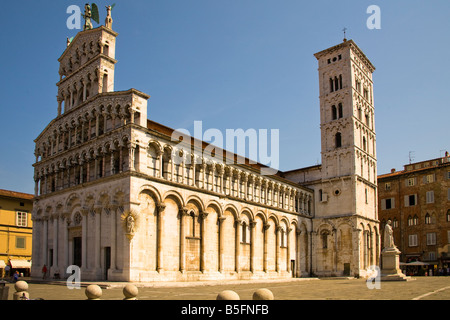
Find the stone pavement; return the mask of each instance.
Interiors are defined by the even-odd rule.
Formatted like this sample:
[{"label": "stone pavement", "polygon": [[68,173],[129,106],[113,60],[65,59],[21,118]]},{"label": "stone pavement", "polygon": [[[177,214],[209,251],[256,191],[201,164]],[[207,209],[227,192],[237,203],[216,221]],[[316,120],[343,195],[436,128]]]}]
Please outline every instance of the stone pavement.
[{"label": "stone pavement", "polygon": [[[254,292],[260,288],[266,288],[272,291],[276,300],[450,300],[450,277],[415,277],[413,281],[401,282],[397,281],[381,282],[380,289],[369,289],[365,280],[348,278],[332,279],[292,279],[277,281],[242,281],[226,282],[166,283],[134,283],[139,289],[138,300],[215,300],[218,294],[224,290],[232,290],[239,294],[241,300],[251,300]],[[99,284],[103,289],[101,300],[120,300],[124,298],[122,290],[126,283],[96,282],[83,282],[81,289],[68,289],[64,282],[39,281],[40,283],[27,279],[21,279],[28,282],[30,299],[41,298],[45,300],[86,300],[85,287],[90,284]],[[12,296],[15,291],[14,284],[8,282],[9,290],[9,299],[12,300]]]}]

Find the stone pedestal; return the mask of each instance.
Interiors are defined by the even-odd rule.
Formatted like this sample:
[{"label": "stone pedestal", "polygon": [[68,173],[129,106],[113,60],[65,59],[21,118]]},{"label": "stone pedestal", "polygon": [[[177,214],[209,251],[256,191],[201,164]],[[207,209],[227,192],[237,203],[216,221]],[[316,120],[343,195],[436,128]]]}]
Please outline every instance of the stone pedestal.
[{"label": "stone pedestal", "polygon": [[381,281],[406,281],[411,280],[411,277],[405,275],[401,272],[399,259],[400,251],[395,247],[393,248],[385,248],[381,253],[382,260],[381,277]]}]

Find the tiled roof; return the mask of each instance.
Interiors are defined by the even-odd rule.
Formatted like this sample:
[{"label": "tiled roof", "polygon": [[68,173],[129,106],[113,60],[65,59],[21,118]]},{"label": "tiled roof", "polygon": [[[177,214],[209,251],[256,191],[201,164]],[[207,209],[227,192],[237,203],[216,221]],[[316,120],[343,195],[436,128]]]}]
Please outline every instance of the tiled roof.
[{"label": "tiled roof", "polygon": [[0,189],[0,196],[5,197],[21,199],[28,200],[32,200],[34,197],[34,195],[30,194],[13,191],[8,190]]}]

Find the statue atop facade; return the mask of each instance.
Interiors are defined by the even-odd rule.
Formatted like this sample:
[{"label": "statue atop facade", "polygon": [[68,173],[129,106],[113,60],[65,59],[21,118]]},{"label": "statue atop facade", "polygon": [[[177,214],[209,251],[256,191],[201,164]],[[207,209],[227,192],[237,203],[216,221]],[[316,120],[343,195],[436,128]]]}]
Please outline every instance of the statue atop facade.
[{"label": "statue atop facade", "polygon": [[92,24],[91,19],[97,23],[99,23],[99,14],[97,5],[94,3],[91,4],[93,5],[89,5],[89,3],[85,3],[85,11],[84,15],[82,15],[85,20],[84,27],[83,25],[83,30],[88,30],[93,29],[93,25]]}]

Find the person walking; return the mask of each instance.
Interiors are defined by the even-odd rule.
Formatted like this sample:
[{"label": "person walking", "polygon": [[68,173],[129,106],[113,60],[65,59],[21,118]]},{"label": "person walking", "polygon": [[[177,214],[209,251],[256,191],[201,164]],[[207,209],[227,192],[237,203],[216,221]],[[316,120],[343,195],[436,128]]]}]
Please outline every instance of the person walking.
[{"label": "person walking", "polygon": [[45,264],[44,265],[42,269],[43,277],[44,280],[46,278],[47,274],[47,268]]}]

